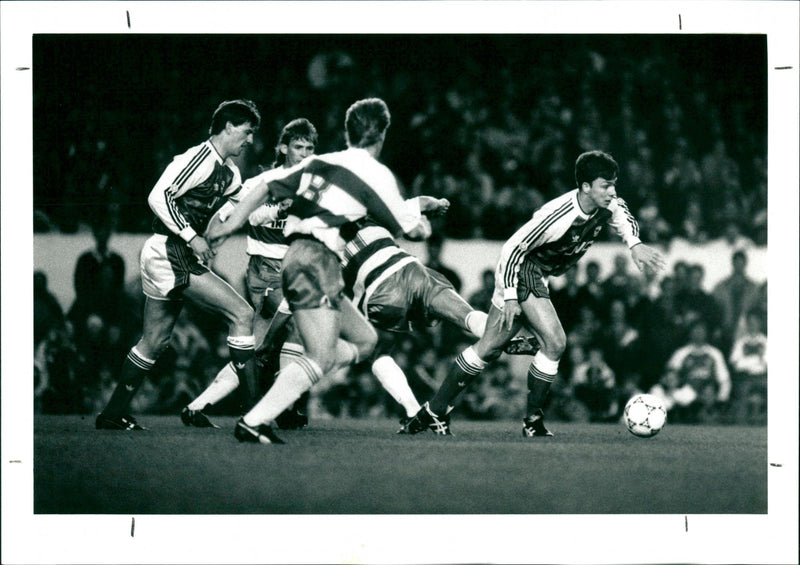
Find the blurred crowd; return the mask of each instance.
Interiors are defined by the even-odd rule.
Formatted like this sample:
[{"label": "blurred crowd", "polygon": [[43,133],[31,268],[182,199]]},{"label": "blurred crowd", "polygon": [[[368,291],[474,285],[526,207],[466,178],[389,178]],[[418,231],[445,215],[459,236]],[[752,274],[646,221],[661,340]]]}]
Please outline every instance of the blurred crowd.
[{"label": "blurred crowd", "polygon": [[[733,251],[729,273],[709,292],[704,291],[704,266],[678,261],[662,279],[647,280],[633,267],[627,254],[616,255],[613,268],[603,277],[598,262],[588,260],[553,280],[551,296],[569,340],[546,409],[553,420],[612,422],[619,420],[627,398],[638,392],[650,392],[663,398],[673,422],[765,424],[767,396],[767,282],[757,283],[747,276],[747,251]],[[140,333],[143,296],[137,275],[126,285],[123,259],[108,248],[108,230],[95,229],[96,246],[80,256],[74,269],[75,301],[65,313],[48,288],[46,275],[41,271],[34,272],[35,407],[40,413],[94,413],[104,407],[116,382],[123,358]],[[188,303],[173,333],[170,345],[132,405],[133,411],[175,415],[207,386],[228,359],[227,328]],[[462,330],[446,322],[393,337],[393,355],[420,401],[429,398],[441,383],[455,356],[475,339]],[[312,396],[312,418],[403,416],[400,408],[372,376],[369,363],[362,363],[319,385]],[[459,400],[460,412],[473,419],[517,418],[524,408],[528,357],[503,355]],[[440,261],[441,240],[437,237],[428,245],[427,264],[445,274],[458,290],[463,285],[456,271]],[[488,310],[494,285],[493,271],[484,271],[479,289],[466,298],[477,309]],[[214,409],[223,413],[237,409],[233,398]]]},{"label": "blurred crowd", "polygon": [[[145,200],[160,171],[177,154],[204,137],[208,112],[218,104],[221,92],[254,99],[265,118],[253,149],[239,164],[245,177],[272,161],[274,137],[284,124],[300,115],[311,119],[319,131],[318,153],[344,148],[342,125],[345,110],[353,100],[374,94],[388,102],[394,118],[382,158],[398,175],[410,196],[422,193],[450,199],[452,205],[440,228],[447,238],[507,239],[538,205],[574,187],[573,164],[578,153],[597,148],[613,153],[621,167],[618,190],[640,221],[643,240],[665,243],[676,237],[699,243],[719,237],[742,237],[766,245],[767,200],[766,85],[757,37],[666,37],[503,36],[403,38],[404,52],[422,51],[417,59],[397,61],[398,39],[377,37],[340,38],[337,48],[316,48],[311,37],[293,46],[294,58],[283,60],[265,82],[251,66],[235,60],[217,72],[207,60],[202,78],[191,72],[191,58],[180,65],[171,59],[198,57],[187,38],[149,38],[165,58],[156,101],[152,90],[108,89],[106,83],[78,82],[70,100],[39,95],[34,97],[35,113],[60,118],[59,135],[37,134],[34,201],[36,230],[74,232],[98,217],[111,217],[120,232],[148,232],[151,218]],[[278,50],[277,39],[257,37],[240,40],[250,53]],[[127,39],[116,47],[135,64],[144,48]],[[88,38],[75,52],[76,60],[95,52]],[[738,63],[719,74],[716,63],[735,54]],[[229,37],[218,48],[236,50],[236,40]],[[45,92],[56,77],[42,76],[41,89]],[[197,91],[187,109],[185,93],[189,88]],[[486,68],[488,58],[503,63]]]},{"label": "blurred crowd", "polygon": [[[551,296],[568,335],[568,347],[547,407],[554,419],[612,421],[619,418],[625,400],[634,390],[660,393],[678,421],[766,422],[766,283],[758,285],[746,276],[747,248],[767,245],[766,81],[762,73],[764,50],[757,37],[673,38],[497,35],[403,39],[420,57],[397,59],[396,38],[340,38],[335,49],[311,45],[307,58],[299,52],[316,40],[311,36],[296,45],[295,55],[265,72],[235,58],[217,71],[191,47],[192,38],[129,38],[114,51],[136,65],[136,41],[163,42],[163,57],[157,104],[143,82],[112,90],[85,77],[66,92],[48,75],[39,76],[34,97],[34,116],[59,116],[59,135],[40,134],[34,121],[34,231],[72,233],[93,226],[97,246],[79,258],[75,271],[75,302],[65,312],[49,292],[44,272],[34,272],[36,405],[40,412],[97,412],[107,400],[126,352],[141,330],[142,297],[137,278],[107,246],[110,227],[119,232],[149,232],[152,216],[145,201],[151,187],[172,156],[203,139],[208,113],[227,93],[256,100],[265,119],[255,145],[239,164],[245,178],[272,161],[274,134],[290,119],[307,116],[320,131],[318,153],[343,148],[343,112],[353,100],[374,94],[386,100],[394,117],[382,158],[397,173],[409,196],[424,194],[449,198],[452,207],[435,228],[441,238],[507,239],[544,202],[574,187],[573,162],[581,151],[599,148],[613,153],[621,168],[618,190],[640,222],[642,240],[667,246],[678,238],[697,244],[723,239],[736,249],[729,276],[711,292],[703,291],[704,266],[680,261],[657,285],[629,271],[624,259],[603,279],[597,264],[583,262],[555,285]],[[175,414],[208,383],[227,360],[223,328],[210,323],[202,313],[188,307],[174,332],[171,347],[134,401],[133,410]],[[445,324],[397,340],[395,356],[421,400],[439,385],[453,357],[471,340]],[[315,411],[328,416],[400,415],[365,366],[357,366],[317,393]],[[505,356],[461,400],[463,412],[473,418],[518,417],[522,410],[526,385]],[[279,37],[246,37],[248,52],[272,52]],[[469,298],[476,308],[487,309],[492,281],[488,272],[481,291]],[[71,47],[74,60],[95,56],[94,38],[84,38],[85,45]],[[719,58],[736,52],[737,63],[717,72]],[[220,48],[239,49],[241,39],[224,37]],[[192,73],[192,56],[209,71]],[[40,37],[38,53],[45,57],[48,37]],[[503,63],[487,69],[486,58]],[[58,90],[61,98],[37,94]],[[194,93],[187,109],[186,91]]]}]

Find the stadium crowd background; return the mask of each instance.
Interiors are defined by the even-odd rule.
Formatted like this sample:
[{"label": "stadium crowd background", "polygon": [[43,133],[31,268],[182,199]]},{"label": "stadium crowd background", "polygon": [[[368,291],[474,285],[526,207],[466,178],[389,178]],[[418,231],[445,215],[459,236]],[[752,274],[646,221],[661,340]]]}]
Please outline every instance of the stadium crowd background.
[{"label": "stadium crowd background", "polygon": [[[451,200],[451,209],[435,229],[443,240],[505,240],[544,202],[574,187],[572,165],[579,152],[599,147],[612,153],[621,165],[619,190],[640,222],[642,240],[668,247],[678,240],[698,245],[719,240],[744,254],[767,244],[766,43],[760,36],[224,36],[77,36],[34,36],[34,92],[34,232],[68,234],[148,233],[152,216],[146,204],[147,193],[171,157],[205,137],[209,112],[223,99],[245,97],[257,102],[264,120],[255,146],[239,164],[246,178],[272,162],[274,137],[286,121],[307,116],[320,131],[319,152],[341,149],[344,110],[355,99],[375,94],[387,101],[394,118],[382,159],[395,171],[411,196],[423,193]],[[646,390],[664,376],[670,355],[687,343],[690,328],[702,321],[710,344],[722,351],[735,388],[730,402],[708,401],[701,410],[685,416],[688,420],[765,423],[766,377],[766,285],[733,273],[710,291],[703,290],[704,265],[681,260],[659,281],[646,280],[623,266],[601,278],[596,264],[586,260],[554,286],[553,299],[570,340],[549,405],[551,418],[615,421],[622,401],[634,390]],[[48,288],[46,264],[34,276],[36,407],[41,412],[96,412],[105,404],[127,350],[140,331],[142,303],[136,266],[123,267],[113,258],[77,261],[74,304],[60,304]],[[202,390],[226,361],[225,330],[191,307],[174,333],[172,347],[134,401],[134,412],[175,413]],[[428,396],[468,337],[451,327],[439,326],[417,335],[398,338],[398,359],[420,400]],[[400,415],[364,365],[319,390],[311,417]],[[516,360],[503,358],[462,401],[462,412],[474,418],[518,418],[524,402],[524,370],[508,371]],[[489,308],[487,289],[466,296],[477,308]],[[459,264],[450,264],[451,276],[459,277]],[[744,361],[730,354],[744,350]]]}]

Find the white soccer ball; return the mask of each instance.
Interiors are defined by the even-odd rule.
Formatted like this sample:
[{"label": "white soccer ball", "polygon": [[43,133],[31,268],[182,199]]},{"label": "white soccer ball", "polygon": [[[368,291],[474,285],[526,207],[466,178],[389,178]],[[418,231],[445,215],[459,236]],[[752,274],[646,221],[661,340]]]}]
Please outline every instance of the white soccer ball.
[{"label": "white soccer ball", "polygon": [[628,430],[635,436],[646,438],[656,435],[665,425],[667,416],[666,408],[661,400],[655,396],[648,394],[636,394],[627,403],[624,409],[624,422]]}]

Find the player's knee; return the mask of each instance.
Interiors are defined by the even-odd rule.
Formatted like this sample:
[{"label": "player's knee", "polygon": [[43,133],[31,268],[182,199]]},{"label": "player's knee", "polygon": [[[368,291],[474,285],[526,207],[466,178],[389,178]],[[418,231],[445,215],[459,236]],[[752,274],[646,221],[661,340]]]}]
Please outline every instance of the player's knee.
[{"label": "player's knee", "polygon": [[542,335],[542,350],[550,359],[560,359],[566,350],[567,340],[566,335],[563,328],[559,327]]},{"label": "player's knee", "polygon": [[231,321],[233,325],[240,327],[245,327],[252,328],[254,317],[254,310],[249,304],[244,301],[238,301],[231,311]]},{"label": "player's knee", "polygon": [[145,357],[149,359],[157,359],[166,349],[170,342],[170,334],[147,332],[142,335],[142,337],[136,346],[137,350]]},{"label": "player's knee", "polygon": [[354,343],[358,351],[359,359],[367,359],[376,349],[378,342],[378,335],[374,328],[369,327],[369,331],[365,331],[360,340]]}]

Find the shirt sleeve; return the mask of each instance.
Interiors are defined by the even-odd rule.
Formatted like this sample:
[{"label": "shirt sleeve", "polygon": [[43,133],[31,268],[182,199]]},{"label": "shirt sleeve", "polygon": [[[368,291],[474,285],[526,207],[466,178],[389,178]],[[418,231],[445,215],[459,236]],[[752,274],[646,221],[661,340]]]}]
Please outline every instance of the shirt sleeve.
[{"label": "shirt sleeve", "polygon": [[250,215],[248,219],[250,224],[257,225],[264,225],[269,224],[278,219],[279,205],[275,204],[269,205],[264,204],[260,206],[254,211]]},{"label": "shirt sleeve", "polygon": [[241,185],[240,189],[229,195],[225,203],[217,212],[220,221],[225,222],[231,214],[236,206],[259,182],[260,175],[246,181]]},{"label": "shirt sleeve", "polygon": [[177,234],[187,242],[191,241],[197,234],[176,204],[175,199],[181,196],[204,181],[208,177],[210,168],[214,166],[216,159],[206,143],[193,150],[177,157],[168,165],[151,191],[148,197],[148,203],[151,209],[170,231]]},{"label": "shirt sleeve", "polygon": [[148,197],[148,204],[153,212],[171,232],[178,234],[181,238],[188,242],[195,237],[196,233],[175,203],[175,198],[190,189],[185,187],[185,183],[179,184],[180,175],[184,169],[182,161],[174,160],[167,167],[151,191]]},{"label": "shirt sleeve", "polygon": [[626,203],[623,199],[618,197],[615,201],[617,203],[611,207],[612,215],[608,223],[626,244],[629,249],[641,242],[639,235],[639,227],[638,223],[630,211]]},{"label": "shirt sleeve", "polygon": [[388,229],[393,236],[398,236],[402,234],[408,234],[416,229],[423,222],[419,199],[415,198],[404,200],[401,195],[399,183],[392,173],[387,170],[387,180],[380,191],[376,192],[376,197],[367,196],[363,203],[367,209],[367,214],[379,224]]}]

